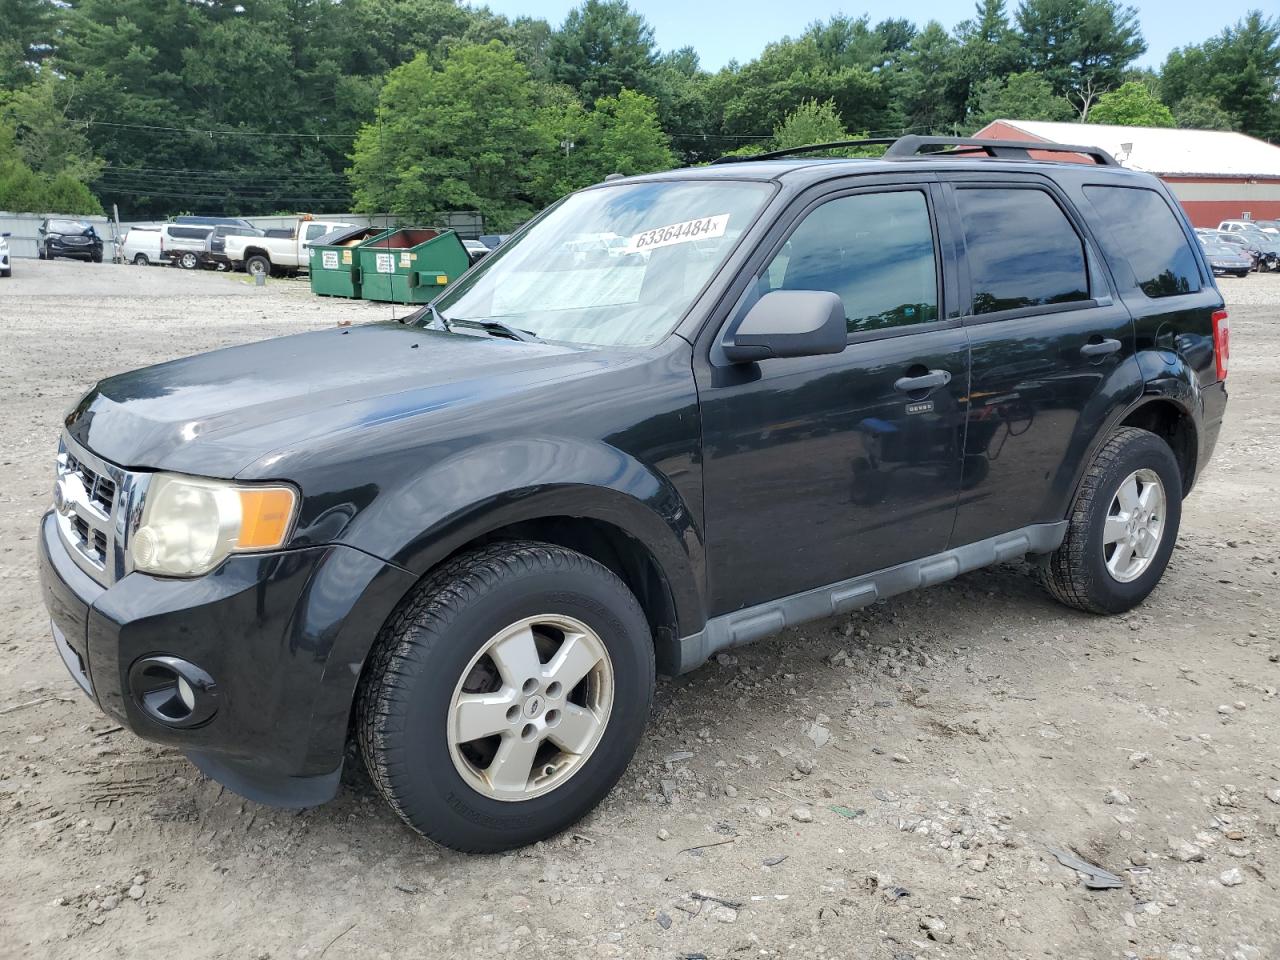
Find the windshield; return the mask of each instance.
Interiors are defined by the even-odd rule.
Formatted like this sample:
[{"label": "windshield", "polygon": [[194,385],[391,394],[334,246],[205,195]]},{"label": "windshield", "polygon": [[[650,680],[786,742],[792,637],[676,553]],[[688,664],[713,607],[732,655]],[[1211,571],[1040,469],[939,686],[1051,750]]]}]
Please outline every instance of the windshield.
[{"label": "windshield", "polygon": [[773,189],[762,183],[690,181],[668,181],[617,185],[589,190],[570,196],[519,238],[506,242],[488,257],[482,267],[435,303],[440,313],[449,320],[497,321],[547,340],[606,346],[643,346],[658,342],[672,329],[766,203]]},{"label": "windshield", "polygon": [[64,234],[79,234],[86,233],[90,229],[88,224],[73,221],[61,220],[50,220],[47,228],[48,232]]}]

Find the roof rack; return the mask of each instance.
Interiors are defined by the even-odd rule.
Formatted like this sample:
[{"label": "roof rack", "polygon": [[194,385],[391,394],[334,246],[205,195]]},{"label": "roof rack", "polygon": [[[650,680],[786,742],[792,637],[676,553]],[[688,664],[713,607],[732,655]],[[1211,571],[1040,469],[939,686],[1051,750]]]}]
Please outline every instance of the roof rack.
[{"label": "roof rack", "polygon": [[[1038,142],[933,136],[906,135],[897,139],[885,154],[885,158],[900,159],[921,156],[954,156],[981,152],[992,158],[1030,159],[1030,151],[1077,154],[1089,157],[1099,166],[1120,166],[1110,153],[1097,147],[1063,144],[1051,142]],[[926,148],[948,148],[944,150]]]},{"label": "roof rack", "polygon": [[773,151],[749,156],[723,156],[711,162],[717,164],[775,159],[832,149],[884,145],[889,146],[882,158],[892,160],[939,157],[954,157],[979,154],[994,158],[1031,160],[1030,151],[1083,155],[1089,157],[1096,165],[1116,167],[1120,165],[1110,153],[1097,147],[1038,142],[933,136],[906,135],[898,138],[876,138],[838,141]]}]

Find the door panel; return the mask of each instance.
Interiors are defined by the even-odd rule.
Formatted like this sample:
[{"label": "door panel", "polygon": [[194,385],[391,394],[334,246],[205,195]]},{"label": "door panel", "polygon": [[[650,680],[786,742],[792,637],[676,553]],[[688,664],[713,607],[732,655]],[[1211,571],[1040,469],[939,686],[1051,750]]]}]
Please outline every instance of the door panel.
[{"label": "door panel", "polygon": [[1054,191],[1012,178],[1003,182],[958,185],[953,191],[958,244],[963,251],[971,305],[966,321],[972,361],[961,491],[952,545],[963,545],[1027,525],[1063,520],[1081,463],[1112,411],[1140,393],[1132,320],[1126,308],[1113,298],[1110,280],[1068,202]]},{"label": "door panel", "polygon": [[[1118,305],[1030,316],[967,327],[973,356],[962,486],[952,545],[965,544],[1030,524],[1062,520],[1079,465],[1111,411],[1137,397],[1141,383],[1132,349],[1132,324],[1127,310]],[[1090,346],[1107,347],[1106,340],[1120,343],[1120,350],[1088,356]]]},{"label": "door panel", "polygon": [[968,339],[957,320],[947,320],[937,292],[944,287],[928,189],[916,186],[847,193],[810,208],[759,276],[755,289],[822,289],[842,296],[851,338],[842,354],[735,365],[715,360],[697,372],[703,425],[704,479],[710,615],[714,616],[945,550],[952,528],[961,467],[964,420],[962,400],[968,389]]}]

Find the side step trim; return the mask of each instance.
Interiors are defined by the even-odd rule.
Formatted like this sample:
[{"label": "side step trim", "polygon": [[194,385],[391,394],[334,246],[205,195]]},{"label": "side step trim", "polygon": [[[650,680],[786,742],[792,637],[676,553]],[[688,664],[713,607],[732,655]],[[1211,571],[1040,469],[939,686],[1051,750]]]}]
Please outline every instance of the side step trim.
[{"label": "side step trim", "polygon": [[710,619],[701,632],[678,640],[678,674],[693,670],[719,651],[739,646],[806,622],[859,609],[881,599],[946,581],[973,570],[1030,554],[1047,554],[1060,546],[1066,534],[1067,521],[1034,525],[837,583],[771,601]]}]

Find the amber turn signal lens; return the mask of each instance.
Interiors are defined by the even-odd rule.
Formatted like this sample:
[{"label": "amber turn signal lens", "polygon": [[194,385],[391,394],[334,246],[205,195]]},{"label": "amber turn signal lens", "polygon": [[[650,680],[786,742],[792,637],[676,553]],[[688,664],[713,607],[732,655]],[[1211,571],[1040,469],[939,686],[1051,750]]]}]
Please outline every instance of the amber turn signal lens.
[{"label": "amber turn signal lens", "polygon": [[238,549],[257,549],[277,547],[282,545],[288,533],[296,500],[296,493],[290,487],[266,487],[239,490],[242,520],[240,533],[237,544]]}]

